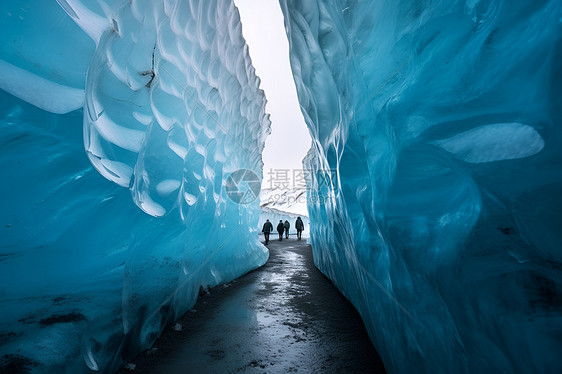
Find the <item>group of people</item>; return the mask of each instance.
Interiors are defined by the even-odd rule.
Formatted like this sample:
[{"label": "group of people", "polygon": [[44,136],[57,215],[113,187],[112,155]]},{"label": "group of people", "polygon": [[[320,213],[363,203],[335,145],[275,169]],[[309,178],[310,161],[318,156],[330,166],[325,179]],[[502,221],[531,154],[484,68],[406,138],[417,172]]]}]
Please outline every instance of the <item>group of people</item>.
[{"label": "group of people", "polygon": [[[289,230],[291,226],[288,220],[282,221],[284,220],[280,220],[277,226],[277,231],[279,234],[279,241],[282,241],[283,237],[283,233],[285,233],[285,236],[288,240],[289,236]],[[267,219],[263,226],[262,231],[264,233],[265,241],[266,246],[269,242],[269,236],[273,229],[273,224]],[[301,240],[302,231],[304,230],[304,224],[301,218],[297,216],[297,220],[295,222],[295,227],[297,231],[297,239]]]}]

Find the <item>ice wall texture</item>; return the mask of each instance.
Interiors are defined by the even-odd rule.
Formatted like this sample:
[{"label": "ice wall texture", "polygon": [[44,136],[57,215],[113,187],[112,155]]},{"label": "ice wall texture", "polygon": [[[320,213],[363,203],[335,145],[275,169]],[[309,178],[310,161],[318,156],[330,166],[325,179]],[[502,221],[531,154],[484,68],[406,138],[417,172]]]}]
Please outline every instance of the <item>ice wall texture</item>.
[{"label": "ice wall texture", "polygon": [[228,197],[224,186],[230,174],[239,168],[252,170],[261,178],[261,152],[270,127],[263,96],[242,36],[238,12],[231,1],[112,1],[86,2],[61,0],[57,3],[29,1],[4,2],[0,10],[2,32],[0,82],[0,193],[1,198],[0,317],[0,366],[40,372],[113,371],[124,361],[151,344],[165,326],[194,305],[201,285],[213,285],[229,281],[265,263],[268,253],[256,238],[260,203],[238,204]]},{"label": "ice wall texture", "polygon": [[290,42],[291,63],[302,110],[313,138],[313,147],[305,161],[305,168],[336,173],[330,184],[317,184],[318,179],[311,180],[313,204],[309,203],[312,245],[316,264],[358,308],[388,371],[398,373],[561,372],[562,364],[557,355],[562,351],[562,277],[561,270],[562,176],[562,94],[561,1],[313,1],[281,0]]}]

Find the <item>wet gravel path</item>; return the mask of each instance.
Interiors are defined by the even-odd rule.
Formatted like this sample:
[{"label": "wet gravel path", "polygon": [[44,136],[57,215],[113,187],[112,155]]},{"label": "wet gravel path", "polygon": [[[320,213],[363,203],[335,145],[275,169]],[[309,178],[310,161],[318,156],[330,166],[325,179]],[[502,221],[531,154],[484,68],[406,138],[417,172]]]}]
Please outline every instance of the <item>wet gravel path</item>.
[{"label": "wet gravel path", "polygon": [[271,240],[269,246],[270,258],[264,266],[226,285],[217,287],[199,299],[193,311],[189,312],[177,322],[182,326],[182,331],[176,331],[173,325],[169,327],[151,349],[133,360],[134,370],[121,369],[122,373],[340,373],[385,373],[384,368],[368,337],[360,317],[353,307],[313,265],[311,247],[304,242],[292,238],[284,241]]}]

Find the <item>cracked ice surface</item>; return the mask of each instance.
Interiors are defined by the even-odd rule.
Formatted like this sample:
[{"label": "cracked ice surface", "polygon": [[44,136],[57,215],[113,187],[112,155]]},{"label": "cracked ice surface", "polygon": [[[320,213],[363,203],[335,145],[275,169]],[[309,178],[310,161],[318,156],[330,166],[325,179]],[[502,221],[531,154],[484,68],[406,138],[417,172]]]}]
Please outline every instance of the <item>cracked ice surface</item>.
[{"label": "cracked ice surface", "polygon": [[1,47],[0,157],[2,208],[0,273],[1,365],[11,362],[31,370],[56,372],[111,371],[154,340],[166,323],[172,322],[195,303],[200,285],[214,285],[229,281],[265,263],[268,251],[258,243],[255,227],[260,213],[258,201],[245,205],[233,203],[222,187],[229,174],[242,168],[254,171],[261,180],[261,152],[270,127],[264,98],[242,37],[239,13],[231,1],[98,1],[61,0],[54,2],[21,1],[2,5],[1,34],[7,37]]},{"label": "cracked ice surface", "polygon": [[315,263],[358,308],[388,371],[404,373],[419,372],[561,372],[562,294],[561,260],[562,164],[562,51],[560,47],[562,4],[558,1],[342,1],[338,2],[281,0],[290,42],[291,63],[301,107],[313,139],[313,147],[305,160],[305,168],[322,174],[327,170],[338,171],[329,185],[310,179],[308,207]]}]

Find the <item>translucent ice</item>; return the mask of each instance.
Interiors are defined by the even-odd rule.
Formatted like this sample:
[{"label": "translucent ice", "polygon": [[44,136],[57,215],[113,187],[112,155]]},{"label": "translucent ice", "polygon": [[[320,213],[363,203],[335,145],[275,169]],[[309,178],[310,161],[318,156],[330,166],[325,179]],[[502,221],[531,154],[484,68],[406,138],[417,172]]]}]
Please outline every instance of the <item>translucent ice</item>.
[{"label": "translucent ice", "polygon": [[[259,243],[256,232],[260,211],[258,199],[243,205],[230,198],[223,187],[226,179],[238,169],[250,170],[259,185],[262,167],[261,152],[270,127],[263,96],[242,36],[238,12],[231,1],[136,1],[120,0],[94,1],[62,0],[55,2],[20,1],[3,3],[0,23],[3,39],[0,50],[0,188],[0,218],[0,365],[45,372],[114,371],[121,363],[152,343],[167,323],[171,323],[194,304],[200,287],[229,281],[265,263],[268,251]],[[236,186],[245,189],[243,180]]]},{"label": "translucent ice", "polygon": [[317,1],[281,0],[290,44],[291,62],[300,103],[315,144],[305,160],[305,167],[321,174],[334,169],[333,178],[310,178],[308,207],[315,263],[358,308],[388,371],[397,373],[434,372],[445,373],[562,372],[562,362],[557,358],[562,349],[562,229],[562,173],[562,70],[561,27],[562,3],[556,0],[494,1]]}]

